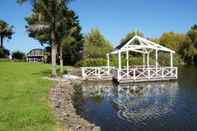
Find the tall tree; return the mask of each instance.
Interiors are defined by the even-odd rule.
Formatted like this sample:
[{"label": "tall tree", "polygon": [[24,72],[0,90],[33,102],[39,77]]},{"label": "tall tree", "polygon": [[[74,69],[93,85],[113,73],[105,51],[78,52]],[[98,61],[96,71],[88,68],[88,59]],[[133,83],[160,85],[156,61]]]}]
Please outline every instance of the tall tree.
[{"label": "tall tree", "polygon": [[193,25],[187,33],[187,34],[191,40],[191,41],[195,48],[196,47],[197,49],[197,25],[195,25],[197,24]]},{"label": "tall tree", "polygon": [[[64,12],[64,11],[66,4],[71,0],[33,0],[33,13],[27,18],[28,26],[27,26],[29,33],[30,31],[30,36],[31,36],[39,40],[39,41],[48,43],[51,47],[52,71],[52,77],[56,77],[57,76],[56,69],[56,59],[58,44],[59,46],[60,42],[58,38],[58,30],[64,21],[65,18],[62,17]],[[28,0],[18,0],[18,2],[22,3],[23,2]]]},{"label": "tall tree", "polygon": [[110,43],[102,34],[98,28],[92,28],[90,32],[85,35],[84,39],[84,43],[82,52],[83,56],[81,60],[78,63],[77,61],[77,65],[84,66],[101,66],[105,65],[107,61],[106,60],[106,54],[112,51],[113,49],[112,45]]},{"label": "tall tree", "polygon": [[[193,25],[187,33],[187,35],[190,39],[191,41],[191,45],[194,51],[192,52],[197,52],[197,25],[195,25],[197,24]],[[192,59],[195,64],[197,64],[197,53],[193,53],[193,57],[192,58],[194,59]]]},{"label": "tall tree", "polygon": [[189,41],[189,37],[187,35],[179,33],[171,32],[164,32],[159,39],[159,44],[163,45],[176,51],[178,51],[180,49],[181,43],[183,43],[185,41]]},{"label": "tall tree", "polygon": [[191,41],[192,40],[188,41],[184,41],[181,43],[180,44],[180,48],[178,52],[181,56],[184,62],[188,64],[193,64],[194,62],[194,58],[197,54],[197,50],[196,49],[193,45]]},{"label": "tall tree", "polygon": [[81,27],[80,27],[78,18],[73,11],[70,10],[68,13],[69,19],[68,19],[66,24],[67,26],[67,31],[65,37],[64,37],[62,42],[63,54],[63,59],[65,64],[72,64],[70,65],[76,64],[77,60],[78,61],[82,58],[83,42],[84,44],[83,35],[81,33]]},{"label": "tall tree", "polygon": [[13,27],[14,26],[8,26],[10,25],[5,22],[6,21],[0,20],[0,41],[1,45],[0,43],[0,48],[3,48],[3,42],[5,38],[11,39],[13,34],[14,34]]},{"label": "tall tree", "polygon": [[62,15],[63,13],[62,18],[64,18],[64,22],[62,22],[58,29],[58,33],[59,47],[59,52],[60,68],[60,72],[62,75],[63,71],[63,47],[65,47],[65,45],[70,45],[71,43],[73,44],[75,43],[76,44],[75,40],[76,42],[77,35],[80,35],[80,31],[81,29],[78,22],[78,18],[73,11],[72,11],[65,7],[65,10],[64,8]]},{"label": "tall tree", "polygon": [[106,53],[108,53],[113,50],[113,48],[109,41],[100,33],[99,29],[95,28],[91,30],[85,37],[84,45],[83,56],[84,60],[86,58],[106,58]]}]

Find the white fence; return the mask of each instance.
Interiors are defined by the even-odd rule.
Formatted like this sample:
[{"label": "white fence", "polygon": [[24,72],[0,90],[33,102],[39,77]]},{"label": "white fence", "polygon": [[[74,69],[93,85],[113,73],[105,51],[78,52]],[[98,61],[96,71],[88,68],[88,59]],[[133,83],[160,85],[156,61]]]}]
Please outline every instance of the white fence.
[{"label": "white fence", "polygon": [[153,67],[149,67],[151,68],[145,67],[146,68],[142,67],[129,68],[128,70],[124,68],[120,70],[121,69],[119,69],[112,67],[102,66],[104,67],[82,67],[82,75],[83,79],[93,80],[94,79],[109,80],[113,78],[120,82],[123,81],[127,82],[132,81],[147,81],[160,80],[164,80],[177,79],[177,67],[157,67],[159,68]]},{"label": "white fence", "polygon": [[82,72],[82,75],[83,79],[112,79],[112,73],[115,68],[114,67],[110,67],[108,68],[107,66],[103,66],[101,67],[83,67],[81,68]]},{"label": "white fence", "polygon": [[113,74],[113,77],[119,81],[124,80],[142,81],[150,80],[154,80],[171,79],[177,79],[177,67],[161,67],[155,68],[157,67],[153,67],[151,68],[131,68],[127,70],[128,69],[124,69],[118,70],[120,69],[115,70]]}]

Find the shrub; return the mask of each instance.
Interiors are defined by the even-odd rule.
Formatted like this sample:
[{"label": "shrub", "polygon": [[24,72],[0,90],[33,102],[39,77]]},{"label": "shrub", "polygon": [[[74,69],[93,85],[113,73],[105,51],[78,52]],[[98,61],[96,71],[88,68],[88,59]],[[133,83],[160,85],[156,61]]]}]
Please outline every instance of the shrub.
[{"label": "shrub", "polygon": [[8,58],[9,54],[10,54],[9,51],[9,50],[2,48],[0,48],[0,58]]},{"label": "shrub", "polygon": [[12,58],[14,59],[21,60],[25,59],[25,53],[19,51],[15,51],[14,53],[13,51]]},{"label": "shrub", "polygon": [[107,62],[106,59],[100,58],[94,58],[96,59],[91,58],[89,59],[82,60],[77,63],[77,66],[84,66],[82,67],[89,66],[105,66]]},{"label": "shrub", "polygon": [[[85,59],[80,61],[75,65],[78,66],[84,66],[82,67],[91,66],[106,66],[107,64],[107,60],[103,58],[90,58],[92,59],[88,58],[90,59]],[[130,55],[129,58],[129,66],[139,65],[143,65],[143,57],[141,56],[134,56]],[[163,55],[162,52],[159,56],[159,64],[162,66],[169,66],[170,64],[170,58],[169,54],[164,53]],[[118,58],[115,56],[111,57],[110,58],[110,66],[113,66],[118,67]],[[181,61],[179,60],[181,60],[179,55],[176,55],[173,60],[174,60],[174,65],[177,65],[181,63]],[[150,56],[149,60],[149,64],[151,65],[155,65],[155,59],[154,57],[156,56],[152,55],[154,56]],[[122,67],[126,66],[127,62],[126,61],[126,57],[124,56],[122,56],[121,61],[121,65]]]},{"label": "shrub", "polygon": [[0,48],[0,58],[3,58],[4,56],[4,52],[2,48]]}]

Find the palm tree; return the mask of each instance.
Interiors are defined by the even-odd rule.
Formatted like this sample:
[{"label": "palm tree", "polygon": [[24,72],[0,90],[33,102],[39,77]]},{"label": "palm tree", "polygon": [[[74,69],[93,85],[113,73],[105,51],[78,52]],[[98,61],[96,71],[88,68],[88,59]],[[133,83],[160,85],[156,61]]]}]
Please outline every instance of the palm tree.
[{"label": "palm tree", "polygon": [[[31,32],[36,33],[47,34],[49,39],[46,41],[50,44],[51,48],[52,70],[52,77],[56,77],[57,76],[56,69],[56,62],[57,48],[60,43],[58,39],[58,28],[59,30],[61,23],[65,20],[62,17],[64,11],[65,5],[66,4],[72,0],[30,0],[28,1],[32,1],[33,5],[33,14],[29,17],[33,17],[33,21],[30,22],[28,26],[28,30]],[[17,2],[22,3],[28,0],[17,0]],[[36,19],[36,20],[34,19],[35,17]],[[38,38],[37,35],[36,38]]]},{"label": "palm tree", "polygon": [[13,26],[9,26],[5,21],[1,20],[0,21],[0,44],[1,42],[0,48],[3,48],[3,42],[5,38],[11,39],[13,34],[14,34],[13,30]]}]

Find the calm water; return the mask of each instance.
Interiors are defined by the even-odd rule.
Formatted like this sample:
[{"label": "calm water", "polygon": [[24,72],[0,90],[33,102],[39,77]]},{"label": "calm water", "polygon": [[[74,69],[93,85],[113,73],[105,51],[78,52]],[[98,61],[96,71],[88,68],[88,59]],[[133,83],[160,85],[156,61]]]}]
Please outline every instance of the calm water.
[{"label": "calm water", "polygon": [[179,77],[178,81],[174,82],[167,82],[145,83],[125,85],[113,85],[109,83],[86,83],[80,86],[82,88],[77,88],[74,98],[78,113],[83,117],[101,127],[102,131],[197,131],[197,67],[183,67],[179,69]]}]

